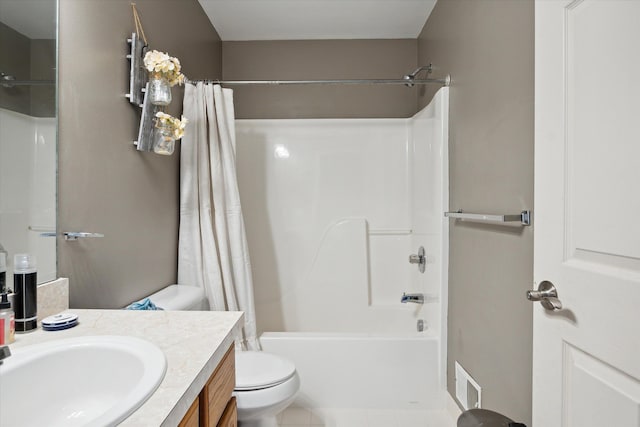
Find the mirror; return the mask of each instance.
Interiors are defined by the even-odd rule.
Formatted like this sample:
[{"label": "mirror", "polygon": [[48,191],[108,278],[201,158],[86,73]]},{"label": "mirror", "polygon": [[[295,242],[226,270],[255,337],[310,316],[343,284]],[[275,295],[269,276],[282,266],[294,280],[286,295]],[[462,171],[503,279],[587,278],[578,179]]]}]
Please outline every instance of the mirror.
[{"label": "mirror", "polygon": [[56,237],[57,105],[56,99],[57,61],[57,0],[0,0],[0,252],[5,252],[7,259],[7,288],[13,289],[13,256],[17,253],[28,253],[36,257],[39,284],[56,278]]}]

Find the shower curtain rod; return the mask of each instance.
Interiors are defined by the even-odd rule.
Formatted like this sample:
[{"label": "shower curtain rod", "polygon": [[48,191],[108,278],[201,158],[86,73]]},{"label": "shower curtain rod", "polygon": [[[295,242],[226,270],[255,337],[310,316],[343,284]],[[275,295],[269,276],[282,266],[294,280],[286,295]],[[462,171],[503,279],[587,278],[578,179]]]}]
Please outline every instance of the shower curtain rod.
[{"label": "shower curtain rod", "polygon": [[417,75],[424,71],[428,75],[433,72],[433,64],[428,64],[417,68],[411,73],[404,75],[402,79],[347,79],[325,80],[213,80],[209,79],[201,80],[192,80],[186,79],[184,82],[194,84],[199,82],[226,85],[322,85],[365,85],[372,84],[395,85],[404,85],[408,87],[412,87],[417,84],[421,85],[428,84],[440,84],[444,86],[449,86],[451,79],[449,75],[441,79],[428,78],[422,79],[416,79]]},{"label": "shower curtain rod", "polygon": [[450,75],[442,79],[350,79],[328,80],[216,80],[212,79],[196,80],[185,80],[186,83],[195,84],[199,82],[207,83],[211,83],[223,85],[270,85],[274,86],[285,85],[363,85],[372,84],[395,85],[403,85],[407,86],[431,84],[440,84],[444,86],[449,86],[450,82]]}]

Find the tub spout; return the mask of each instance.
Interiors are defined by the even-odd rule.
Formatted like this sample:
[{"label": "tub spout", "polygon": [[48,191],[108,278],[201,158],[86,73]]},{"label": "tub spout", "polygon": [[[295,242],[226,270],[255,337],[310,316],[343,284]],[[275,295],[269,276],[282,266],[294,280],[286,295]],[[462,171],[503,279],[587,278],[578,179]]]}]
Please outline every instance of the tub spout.
[{"label": "tub spout", "polygon": [[403,293],[402,297],[401,298],[401,303],[406,303],[410,302],[411,303],[424,304],[424,294],[420,293],[415,293],[409,294]]}]

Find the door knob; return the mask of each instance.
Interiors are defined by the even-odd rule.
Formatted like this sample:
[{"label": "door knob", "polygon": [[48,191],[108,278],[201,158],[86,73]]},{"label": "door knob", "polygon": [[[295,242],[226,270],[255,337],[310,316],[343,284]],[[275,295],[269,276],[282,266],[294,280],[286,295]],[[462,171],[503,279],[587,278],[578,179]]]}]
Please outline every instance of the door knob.
[{"label": "door knob", "polygon": [[562,304],[558,297],[557,291],[554,285],[548,281],[542,281],[539,285],[537,290],[527,290],[526,295],[527,299],[533,302],[539,301],[546,310],[552,311],[561,310],[562,308]]}]

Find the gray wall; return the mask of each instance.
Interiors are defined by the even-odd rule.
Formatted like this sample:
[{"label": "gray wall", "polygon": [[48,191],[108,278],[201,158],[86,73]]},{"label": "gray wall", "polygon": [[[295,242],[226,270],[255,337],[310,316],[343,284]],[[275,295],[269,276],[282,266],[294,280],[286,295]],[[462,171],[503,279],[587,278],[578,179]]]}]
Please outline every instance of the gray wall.
[{"label": "gray wall", "polygon": [[[131,142],[137,137],[139,109],[130,105],[124,97],[128,89],[127,39],[134,28],[130,0],[60,0],[59,193],[59,231],[89,231],[105,233],[105,238],[71,242],[58,239],[59,276],[70,278],[70,303],[72,307],[116,308],[176,281],[178,217],[179,155],[169,157],[137,152]],[[179,57],[188,76],[192,78],[215,78],[221,75],[221,41],[196,0],[136,0],[150,46]],[[181,108],[181,95],[175,90],[171,112],[176,115]]]},{"label": "gray wall", "polygon": [[[56,53],[55,48],[55,40],[39,39],[31,39],[0,22],[0,71],[13,76],[18,80],[55,80]],[[50,86],[18,86],[7,88],[0,86],[0,108],[4,108],[9,110],[36,117],[55,117],[55,86]]]},{"label": "gray wall", "polygon": [[[47,39],[32,39],[30,53],[31,57],[31,79],[36,80],[48,80],[55,81],[56,77],[56,41]],[[55,117],[56,113],[55,108],[56,104],[55,89],[55,85],[47,85],[45,86],[34,86],[30,87],[31,115],[37,117]]]},{"label": "gray wall", "polygon": [[[30,78],[30,39],[5,24],[0,23],[0,70],[19,79],[26,79]],[[11,88],[5,88],[0,86],[0,108],[4,108],[13,111],[29,115],[30,113],[30,86],[18,86]]]},{"label": "gray wall", "polygon": [[[323,40],[223,42],[223,77],[227,80],[281,80],[316,79],[400,78],[415,69],[417,40]],[[409,117],[416,111],[416,89],[402,86],[319,86],[234,87],[236,118],[309,118],[368,117]]]},{"label": "gray wall", "polygon": [[[510,213],[533,207],[534,1],[474,0],[439,0],[418,39],[419,63],[433,62],[437,73],[451,73],[453,80],[450,102],[450,208],[481,212]],[[531,425],[532,305],[525,300],[525,291],[533,282],[533,227],[509,228],[453,222],[450,229],[449,303],[448,328],[448,390],[455,396],[454,361],[458,360],[483,388],[483,407],[495,410]],[[429,102],[433,90],[423,90],[418,100],[421,107]]]}]

